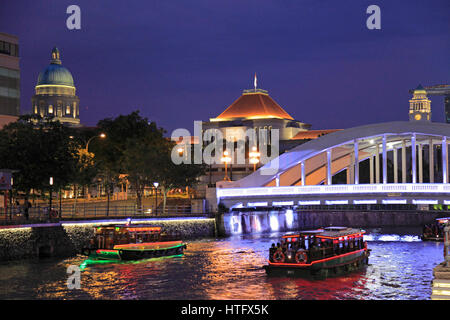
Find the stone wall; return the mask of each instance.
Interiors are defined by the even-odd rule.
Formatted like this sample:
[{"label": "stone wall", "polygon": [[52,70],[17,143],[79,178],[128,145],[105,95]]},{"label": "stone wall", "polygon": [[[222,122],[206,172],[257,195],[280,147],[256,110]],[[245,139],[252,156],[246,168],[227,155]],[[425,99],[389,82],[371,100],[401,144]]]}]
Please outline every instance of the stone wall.
[{"label": "stone wall", "polygon": [[[72,256],[80,253],[81,249],[87,246],[94,233],[94,225],[91,223],[81,223],[77,224],[52,224],[32,227],[10,228],[0,229],[0,261],[23,259],[42,257],[63,257]],[[170,220],[155,220],[139,222],[139,224],[145,224],[161,226],[163,232],[170,236],[178,237],[184,240],[208,237],[214,237],[216,233],[215,219],[172,219]],[[101,225],[109,225],[106,222]],[[114,225],[118,223],[108,223]]]}]

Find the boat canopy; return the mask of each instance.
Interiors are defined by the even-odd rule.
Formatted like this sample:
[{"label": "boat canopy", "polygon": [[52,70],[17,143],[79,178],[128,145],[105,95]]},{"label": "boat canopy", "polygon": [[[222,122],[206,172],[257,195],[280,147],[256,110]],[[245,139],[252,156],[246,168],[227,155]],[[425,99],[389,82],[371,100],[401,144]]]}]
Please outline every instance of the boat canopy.
[{"label": "boat canopy", "polygon": [[295,233],[287,234],[281,237],[283,238],[281,239],[296,238],[307,236],[314,236],[318,238],[327,239],[338,239],[344,237],[361,237],[365,232],[364,230],[360,229],[345,227],[328,227],[323,229],[311,230],[302,231]]}]

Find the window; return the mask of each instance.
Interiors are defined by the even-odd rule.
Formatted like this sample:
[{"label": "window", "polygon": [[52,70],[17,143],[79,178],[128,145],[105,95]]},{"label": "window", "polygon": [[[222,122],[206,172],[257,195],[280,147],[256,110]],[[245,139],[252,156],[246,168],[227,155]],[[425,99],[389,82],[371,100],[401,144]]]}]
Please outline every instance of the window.
[{"label": "window", "polygon": [[53,113],[53,106],[51,105],[49,105],[48,111],[49,113]]},{"label": "window", "polygon": [[70,114],[70,106],[66,106],[66,114]]}]

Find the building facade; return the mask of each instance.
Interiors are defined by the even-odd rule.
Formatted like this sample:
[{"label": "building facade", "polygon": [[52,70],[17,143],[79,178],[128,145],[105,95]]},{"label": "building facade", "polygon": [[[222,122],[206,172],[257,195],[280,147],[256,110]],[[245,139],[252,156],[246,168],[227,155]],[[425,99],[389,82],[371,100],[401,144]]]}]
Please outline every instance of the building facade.
[{"label": "building facade", "polygon": [[0,116],[4,116],[7,118],[16,117],[20,115],[20,77],[19,54],[18,38],[15,36],[0,32]]},{"label": "building facade", "polygon": [[409,121],[431,121],[431,101],[427,98],[427,94],[425,90],[421,84],[413,91],[413,98],[409,102],[410,105],[409,110]]},{"label": "building facade", "polygon": [[[250,174],[262,165],[262,154],[272,157],[272,144],[278,144],[277,152],[280,154],[310,140],[316,139],[321,136],[338,130],[334,129],[309,131],[312,125],[296,120],[279,105],[269,94],[267,90],[257,89],[256,84],[254,89],[244,90],[241,95],[218,116],[202,122],[201,137],[185,137],[175,141],[182,152],[193,149],[195,145],[201,144],[201,149],[205,149],[217,137],[209,137],[208,133],[219,130],[224,140],[223,154],[218,157],[223,159],[221,163],[207,164],[206,169],[206,174],[200,178],[200,189],[207,185],[214,186],[216,182],[228,179],[232,181],[238,180]],[[239,156],[243,144],[245,149],[245,164]],[[278,136],[276,139],[273,129],[278,129]],[[247,132],[255,132],[251,140]]]},{"label": "building facade", "polygon": [[61,64],[60,52],[57,47],[52,49],[51,56],[51,60],[49,65],[39,74],[37,84],[35,88],[35,94],[32,98],[32,113],[44,117],[53,117],[54,120],[58,120],[62,123],[69,125],[76,126],[80,126],[79,111],[79,99],[76,94],[76,89],[71,72]]}]

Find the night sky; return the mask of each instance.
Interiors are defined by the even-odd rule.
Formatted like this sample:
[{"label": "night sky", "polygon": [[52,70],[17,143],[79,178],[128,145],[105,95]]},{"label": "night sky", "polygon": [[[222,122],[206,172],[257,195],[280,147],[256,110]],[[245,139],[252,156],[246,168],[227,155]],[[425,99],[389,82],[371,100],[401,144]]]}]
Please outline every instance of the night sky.
[{"label": "night sky", "polygon": [[[258,74],[258,87],[268,90],[272,98],[297,120],[312,124],[312,129],[345,128],[376,122],[407,120],[410,95],[408,90],[417,86],[450,83],[450,0],[355,1],[281,0],[168,0],[124,1],[102,0],[60,0],[48,1],[0,0],[0,31],[19,36],[21,64],[21,113],[31,112],[31,100],[39,72],[49,64],[51,50],[55,45],[60,49],[62,64],[73,74],[80,102],[81,124],[92,126],[102,119],[137,110],[170,132],[178,127],[192,131],[194,120],[206,120],[215,117],[241,95],[242,90],[252,88],[254,73]],[[75,3],[81,7],[81,30],[68,30],[66,26],[66,7]],[[371,3],[381,7],[381,30],[368,30],[366,26],[366,9]],[[444,122],[443,97],[431,97],[433,121]]]}]

